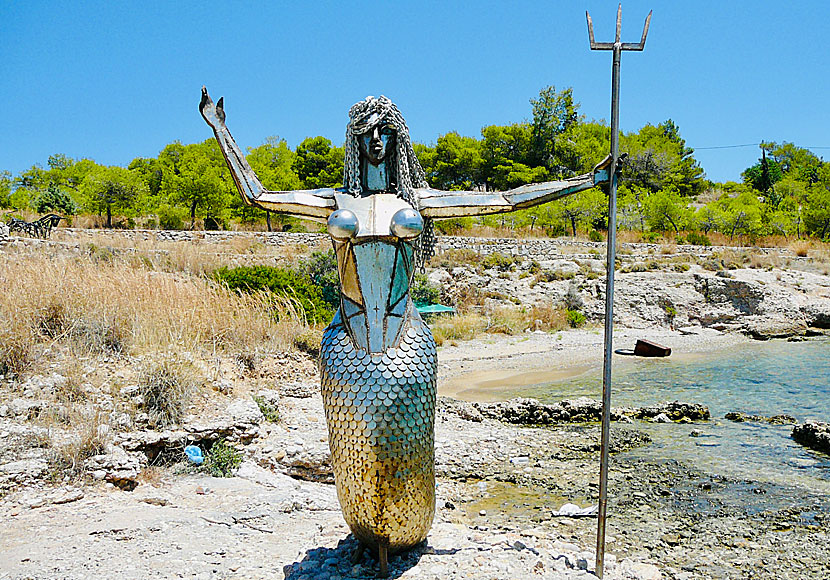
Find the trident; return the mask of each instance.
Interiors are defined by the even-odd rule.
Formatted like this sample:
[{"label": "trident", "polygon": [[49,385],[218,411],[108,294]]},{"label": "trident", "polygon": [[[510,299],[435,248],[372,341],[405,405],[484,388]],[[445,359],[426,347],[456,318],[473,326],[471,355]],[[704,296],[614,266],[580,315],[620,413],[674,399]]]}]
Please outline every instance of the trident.
[{"label": "trident", "polygon": [[603,394],[601,438],[601,454],[596,561],[596,574],[599,578],[603,577],[607,507],[607,492],[610,436],[611,388],[612,354],[614,273],[616,252],[616,215],[617,185],[619,165],[619,110],[620,64],[622,51],[643,51],[652,14],[650,10],[645,22],[640,43],[624,43],[620,42],[621,30],[621,3],[618,7],[616,22],[616,34],[614,42],[595,42],[591,17],[586,10],[589,39],[591,50],[613,50],[611,113],[611,148],[612,162],[609,186],[609,214],[607,252],[607,266],[604,337]]}]

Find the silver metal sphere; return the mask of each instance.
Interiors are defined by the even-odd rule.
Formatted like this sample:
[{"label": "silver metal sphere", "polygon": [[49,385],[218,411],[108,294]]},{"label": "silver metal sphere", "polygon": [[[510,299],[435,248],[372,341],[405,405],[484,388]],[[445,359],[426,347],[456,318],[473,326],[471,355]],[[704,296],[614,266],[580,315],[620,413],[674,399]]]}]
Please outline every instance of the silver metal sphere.
[{"label": "silver metal sphere", "polygon": [[358,222],[357,218],[353,212],[347,209],[339,209],[332,213],[328,219],[327,224],[327,228],[330,235],[334,238],[340,240],[348,239],[354,237],[357,232],[358,226]]},{"label": "silver metal sphere", "polygon": [[422,217],[418,211],[412,208],[405,208],[396,212],[393,216],[391,222],[390,229],[393,234],[399,238],[408,239],[417,237],[423,230],[424,226],[424,222]]}]

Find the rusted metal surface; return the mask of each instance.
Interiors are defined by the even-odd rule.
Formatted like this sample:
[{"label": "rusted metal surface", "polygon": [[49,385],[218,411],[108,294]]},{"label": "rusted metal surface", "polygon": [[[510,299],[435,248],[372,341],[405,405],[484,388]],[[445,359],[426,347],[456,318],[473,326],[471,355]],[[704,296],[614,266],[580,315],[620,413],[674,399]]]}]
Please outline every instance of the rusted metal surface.
[{"label": "rusted metal surface", "polygon": [[671,355],[671,348],[643,339],[638,339],[635,346],[633,354],[636,356],[649,357],[666,357]]},{"label": "rusted metal surface", "polygon": [[610,437],[611,389],[611,377],[613,346],[613,317],[614,271],[616,252],[616,218],[617,184],[619,172],[619,97],[621,52],[625,50],[643,51],[652,13],[647,16],[640,43],[621,43],[621,3],[617,11],[615,39],[613,43],[595,41],[591,16],[586,10],[590,49],[595,50],[609,50],[613,52],[612,71],[611,116],[611,160],[609,188],[609,214],[608,229],[604,348],[603,397],[603,404],[601,438],[601,454],[596,564],[596,575],[602,579],[604,565],[605,533],[607,510],[607,492]]}]

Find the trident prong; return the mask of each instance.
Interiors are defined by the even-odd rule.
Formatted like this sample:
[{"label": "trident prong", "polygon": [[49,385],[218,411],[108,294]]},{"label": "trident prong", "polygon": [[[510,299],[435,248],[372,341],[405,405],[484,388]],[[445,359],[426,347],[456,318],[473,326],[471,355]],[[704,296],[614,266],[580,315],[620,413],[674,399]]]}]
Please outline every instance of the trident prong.
[{"label": "trident prong", "polygon": [[621,4],[619,4],[617,13],[616,26],[615,42],[596,42],[594,35],[592,18],[587,10],[586,11],[590,48],[593,50],[613,50],[615,45],[619,45],[620,50],[639,51],[644,50],[646,40],[653,11],[650,11],[646,18],[641,39],[639,43],[620,43],[621,33]]}]

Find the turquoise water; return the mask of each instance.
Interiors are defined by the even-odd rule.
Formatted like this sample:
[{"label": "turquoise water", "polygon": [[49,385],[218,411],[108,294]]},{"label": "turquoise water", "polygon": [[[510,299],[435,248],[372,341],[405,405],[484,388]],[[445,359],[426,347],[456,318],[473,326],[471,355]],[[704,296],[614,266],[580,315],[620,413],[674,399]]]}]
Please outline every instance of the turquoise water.
[{"label": "turquoise water", "polygon": [[[830,342],[823,340],[800,342],[776,341],[750,344],[692,360],[676,359],[646,359],[619,357],[614,364],[612,406],[639,406],[674,400],[705,404],[711,409],[712,421],[698,424],[665,424],[635,423],[635,427],[647,430],[655,441],[652,445],[630,452],[630,456],[654,459],[676,459],[711,473],[749,480],[783,484],[798,483],[816,491],[830,492],[830,456],[808,450],[791,440],[792,425],[779,426],[760,423],[734,423],[723,418],[725,413],[735,411],[767,416],[789,413],[801,423],[809,418],[830,423]],[[576,378],[538,385],[511,392],[512,396],[532,396],[549,403],[576,396],[601,397],[601,369]],[[690,437],[692,429],[702,431],[701,437]]]}]

